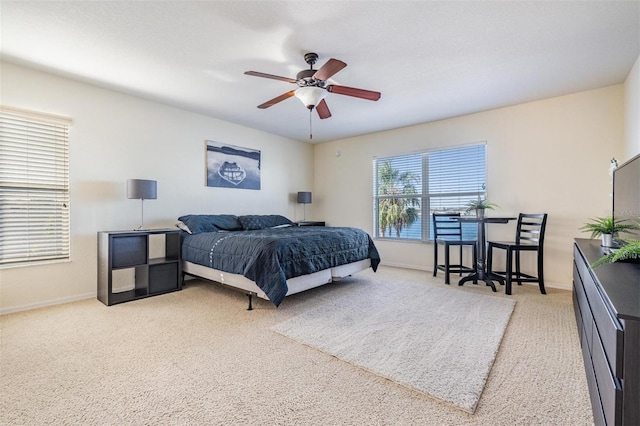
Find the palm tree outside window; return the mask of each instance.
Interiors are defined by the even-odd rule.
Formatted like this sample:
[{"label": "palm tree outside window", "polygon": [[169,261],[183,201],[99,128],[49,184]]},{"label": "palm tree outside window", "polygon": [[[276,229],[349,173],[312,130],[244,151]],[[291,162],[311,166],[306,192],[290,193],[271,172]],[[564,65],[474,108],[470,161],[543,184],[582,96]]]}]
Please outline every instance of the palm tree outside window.
[{"label": "palm tree outside window", "polygon": [[[433,212],[464,212],[468,201],[486,196],[486,143],[378,158],[373,160],[373,186],[374,234],[377,239],[432,241],[433,237],[430,217]],[[477,228],[474,224],[463,224],[463,237],[472,239],[476,238]]]}]

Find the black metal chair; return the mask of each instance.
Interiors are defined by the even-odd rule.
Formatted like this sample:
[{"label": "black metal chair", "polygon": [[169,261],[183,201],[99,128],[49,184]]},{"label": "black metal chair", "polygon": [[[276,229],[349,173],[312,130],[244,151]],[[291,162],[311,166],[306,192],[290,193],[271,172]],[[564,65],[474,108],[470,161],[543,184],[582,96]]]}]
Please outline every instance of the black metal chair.
[{"label": "black metal chair", "polygon": [[[544,283],[543,256],[543,250],[545,230],[546,226],[547,214],[524,214],[520,213],[518,219],[515,242],[504,242],[488,241],[487,264],[487,274],[490,279],[499,281],[502,286],[506,284],[505,293],[511,296],[512,282],[517,282],[519,286],[524,282],[537,282],[542,294],[546,294]],[[520,254],[524,251],[536,252],[537,256],[537,276],[521,272]],[[506,251],[506,271],[493,271],[493,249],[501,249]],[[513,253],[515,253],[515,271],[513,270],[514,258]]]},{"label": "black metal chair", "polygon": [[[454,218],[459,217],[461,213],[433,213],[434,251],[434,261],[433,276],[436,277],[438,269],[444,271],[445,275],[445,284],[450,284],[450,273],[457,273],[461,276],[464,273],[474,273],[477,260],[477,240],[462,240],[462,224]],[[472,266],[463,266],[463,246],[471,246],[473,251],[473,261]],[[459,248],[459,254],[460,264],[450,264],[450,248],[453,246]],[[439,245],[444,245],[444,264],[438,264],[438,249]],[[473,283],[477,283],[476,279]]]}]

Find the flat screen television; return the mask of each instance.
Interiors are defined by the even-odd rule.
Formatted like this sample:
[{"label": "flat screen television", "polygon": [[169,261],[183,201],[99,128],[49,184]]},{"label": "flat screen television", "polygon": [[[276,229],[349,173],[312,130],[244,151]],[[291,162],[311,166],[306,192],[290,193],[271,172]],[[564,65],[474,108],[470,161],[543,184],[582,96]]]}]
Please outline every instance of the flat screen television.
[{"label": "flat screen television", "polygon": [[[625,220],[626,221],[640,223],[640,155],[638,155],[619,166],[613,173],[613,214],[614,222]],[[620,233],[618,239],[627,239],[629,238],[640,239],[640,235],[637,233],[633,234],[629,233]]]}]

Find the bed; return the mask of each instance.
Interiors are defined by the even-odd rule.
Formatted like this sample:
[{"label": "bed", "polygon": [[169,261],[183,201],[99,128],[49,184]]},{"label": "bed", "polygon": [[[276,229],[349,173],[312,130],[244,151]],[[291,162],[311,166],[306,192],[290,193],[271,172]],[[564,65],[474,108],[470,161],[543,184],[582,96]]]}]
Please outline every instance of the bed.
[{"label": "bed", "polygon": [[327,284],[371,267],[375,272],[380,262],[380,256],[370,236],[361,229],[349,227],[333,227],[297,226],[283,215],[188,215],[179,217],[177,226],[184,231],[182,235],[182,275],[189,275],[217,282],[244,291],[249,297],[249,309],[252,309],[252,295],[271,301],[277,308],[286,296]]}]

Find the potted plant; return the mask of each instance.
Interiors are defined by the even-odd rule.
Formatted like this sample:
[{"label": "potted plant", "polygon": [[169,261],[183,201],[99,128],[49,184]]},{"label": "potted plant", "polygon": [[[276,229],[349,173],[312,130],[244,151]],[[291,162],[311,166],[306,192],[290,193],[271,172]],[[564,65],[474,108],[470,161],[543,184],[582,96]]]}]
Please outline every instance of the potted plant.
[{"label": "potted plant", "polygon": [[485,210],[492,210],[499,206],[497,205],[486,200],[486,199],[479,198],[476,200],[470,200],[466,206],[465,212],[468,213],[475,210],[477,217],[484,217]]},{"label": "potted plant", "polygon": [[592,269],[603,264],[634,259],[640,260],[640,240],[624,240],[627,244],[617,250],[607,254],[591,265]]},{"label": "potted plant", "polygon": [[586,224],[580,228],[583,232],[591,232],[591,239],[602,236],[602,245],[605,247],[610,247],[612,243],[612,239],[616,237],[619,232],[624,232],[633,233],[632,231],[640,230],[640,226],[636,223],[630,223],[625,220],[614,220],[612,216],[607,216],[603,217],[598,217],[589,220],[593,221]]}]

